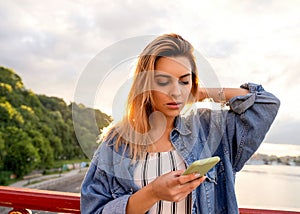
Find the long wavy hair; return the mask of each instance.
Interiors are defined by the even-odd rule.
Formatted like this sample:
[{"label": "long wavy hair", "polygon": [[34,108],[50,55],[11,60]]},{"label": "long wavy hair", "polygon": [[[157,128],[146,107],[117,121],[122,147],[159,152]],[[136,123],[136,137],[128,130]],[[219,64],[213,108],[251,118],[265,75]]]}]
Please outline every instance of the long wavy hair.
[{"label": "long wavy hair", "polygon": [[197,96],[198,86],[198,80],[197,69],[194,55],[193,54],[194,49],[190,43],[177,34],[165,34],[158,37],[148,44],[139,56],[135,70],[133,82],[127,100],[127,106],[124,118],[113,127],[109,131],[104,138],[104,140],[111,140],[114,142],[116,150],[123,144],[125,144],[125,148],[129,148],[130,155],[134,160],[139,159],[144,155],[148,145],[153,143],[148,133],[150,129],[149,118],[154,108],[154,102],[151,89],[154,76],[154,72],[157,60],[161,57],[185,57],[190,61],[192,72],[192,86],[188,102],[190,103],[194,102]]}]

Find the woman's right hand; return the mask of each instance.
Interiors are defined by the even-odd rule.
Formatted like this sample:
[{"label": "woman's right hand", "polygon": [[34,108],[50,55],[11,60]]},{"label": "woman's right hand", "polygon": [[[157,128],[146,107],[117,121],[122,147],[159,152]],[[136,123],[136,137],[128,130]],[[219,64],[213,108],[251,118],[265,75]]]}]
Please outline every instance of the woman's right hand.
[{"label": "woman's right hand", "polygon": [[132,195],[130,197],[128,201],[126,209],[126,213],[132,213],[136,214],[143,213],[147,212],[157,201],[162,200],[177,202],[185,198],[187,195],[204,181],[206,177],[204,176],[200,178],[198,174],[181,175],[185,170],[172,171],[174,172],[167,173],[157,178],[143,188],[139,190]]},{"label": "woman's right hand", "polygon": [[168,173],[167,173],[157,178],[149,184],[151,188],[153,196],[154,197],[158,200],[163,200],[168,201],[177,202],[183,199],[204,181],[206,177],[205,176],[199,177],[199,175],[197,174],[181,175],[185,171],[183,170],[177,170],[179,171],[175,171]]}]

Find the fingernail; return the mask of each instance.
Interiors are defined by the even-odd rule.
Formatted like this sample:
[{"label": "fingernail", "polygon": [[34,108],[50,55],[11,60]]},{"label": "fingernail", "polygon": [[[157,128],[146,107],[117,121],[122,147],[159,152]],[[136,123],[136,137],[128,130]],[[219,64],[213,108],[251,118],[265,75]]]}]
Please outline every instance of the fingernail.
[{"label": "fingernail", "polygon": [[197,178],[201,177],[201,174],[197,173],[196,172],[194,176]]}]

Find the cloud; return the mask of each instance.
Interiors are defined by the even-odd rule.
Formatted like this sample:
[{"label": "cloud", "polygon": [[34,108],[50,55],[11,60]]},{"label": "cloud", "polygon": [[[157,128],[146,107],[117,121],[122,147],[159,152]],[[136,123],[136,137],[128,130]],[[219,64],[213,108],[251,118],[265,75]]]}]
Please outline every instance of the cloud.
[{"label": "cloud", "polygon": [[297,86],[300,82],[300,77],[299,73],[300,69],[300,62],[299,57],[298,61],[292,62],[286,66],[286,67],[283,71],[281,77],[282,78],[284,79],[285,86],[291,90],[296,89]]},{"label": "cloud", "polygon": [[300,128],[300,120],[299,120],[279,121],[278,119],[272,126],[267,136],[266,137],[265,141],[269,143],[284,144],[293,144],[300,145],[300,134],[299,136]]},{"label": "cloud", "polygon": [[1,2],[0,12],[1,16],[0,27],[5,30],[0,33],[0,42],[1,54],[0,52],[1,65],[13,68],[21,75],[27,87],[31,88],[38,93],[44,93],[57,96],[67,96],[66,99],[71,101],[76,84],[76,80],[84,68],[93,57],[100,51],[117,40],[147,32],[153,34],[154,26],[145,24],[150,17],[153,16],[151,24],[154,24],[154,19],[159,20],[163,15],[159,7],[152,3],[131,3],[127,4],[122,1],[118,2],[107,2],[101,1],[86,3],[82,1],[55,1],[39,3],[35,1],[28,0],[24,2],[14,1],[6,2]]},{"label": "cloud", "polygon": [[203,49],[205,49],[208,54],[207,53],[207,57],[214,58],[227,58],[236,53],[238,46],[238,42],[234,41],[226,40],[219,40],[212,43],[211,42],[207,42],[203,44]]},{"label": "cloud", "polygon": [[[174,32],[178,33],[191,42],[198,51],[209,61],[223,86],[228,87],[236,87],[245,82],[254,82],[261,83],[268,90],[272,92],[281,99],[282,104],[278,117],[280,124],[276,122],[268,136],[273,140],[279,139],[279,133],[283,139],[297,131],[298,122],[285,123],[281,121],[300,120],[300,103],[297,99],[298,95],[300,78],[298,74],[300,58],[300,19],[299,10],[300,2],[296,0],[278,0],[216,1],[192,0],[188,2],[180,1],[162,1],[158,0],[148,1],[110,1],[58,0],[38,2],[34,0],[0,1],[0,38],[0,64],[14,69],[22,78],[27,88],[31,88],[34,92],[61,97],[68,101],[73,100],[73,94],[79,77],[86,66],[99,52],[120,40],[143,35],[155,35],[163,33]],[[294,143],[300,140],[295,136]],[[110,94],[109,89],[106,96]]]},{"label": "cloud", "polygon": [[[146,33],[153,34],[153,30],[156,33],[162,29],[159,23],[159,20],[164,19],[166,14],[165,15],[163,4],[159,6],[154,2],[150,1],[122,1],[120,0],[107,3],[104,8],[102,5],[97,5],[92,12],[94,16],[94,25],[97,31],[105,37],[109,37],[115,40],[118,39],[123,39],[132,36],[140,35],[142,31],[145,35]],[[100,10],[97,8],[101,8]]]}]

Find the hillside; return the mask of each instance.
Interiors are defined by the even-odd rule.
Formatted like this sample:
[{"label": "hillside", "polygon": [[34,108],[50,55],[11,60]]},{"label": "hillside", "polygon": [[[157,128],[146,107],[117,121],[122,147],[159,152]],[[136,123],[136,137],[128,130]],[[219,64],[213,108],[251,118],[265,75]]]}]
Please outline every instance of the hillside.
[{"label": "hillside", "polygon": [[9,175],[13,173],[18,177],[22,176],[36,169],[50,169],[54,161],[61,160],[70,160],[86,157],[82,150],[75,135],[72,119],[72,106],[74,113],[79,114],[83,118],[89,118],[93,115],[99,129],[95,129],[92,123],[87,119],[82,119],[80,124],[76,124],[80,129],[81,140],[83,139],[89,144],[94,144],[101,128],[107,126],[111,120],[111,117],[103,113],[99,110],[88,108],[81,104],[72,103],[68,105],[60,98],[36,94],[25,87],[20,76],[15,73],[15,71],[4,67],[0,67],[0,169],[1,173],[0,178],[0,184],[3,184]]}]

